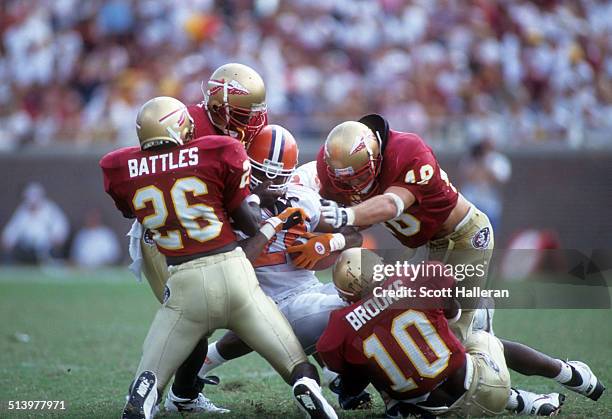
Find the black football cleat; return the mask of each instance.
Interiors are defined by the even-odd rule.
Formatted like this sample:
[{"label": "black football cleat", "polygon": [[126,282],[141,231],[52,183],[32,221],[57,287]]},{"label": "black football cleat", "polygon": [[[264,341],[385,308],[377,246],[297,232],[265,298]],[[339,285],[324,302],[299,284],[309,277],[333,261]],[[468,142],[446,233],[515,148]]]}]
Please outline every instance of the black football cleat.
[{"label": "black football cleat", "polygon": [[157,380],[155,374],[150,371],[143,371],[134,382],[130,391],[129,397],[122,414],[122,419],[152,419],[157,412],[157,399],[158,395],[157,388]]}]

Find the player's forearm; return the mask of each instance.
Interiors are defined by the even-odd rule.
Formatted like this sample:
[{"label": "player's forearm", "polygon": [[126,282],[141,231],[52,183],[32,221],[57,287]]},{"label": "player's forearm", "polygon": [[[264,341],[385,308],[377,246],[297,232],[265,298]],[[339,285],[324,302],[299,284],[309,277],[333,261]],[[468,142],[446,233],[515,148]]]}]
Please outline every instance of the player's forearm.
[{"label": "player's forearm", "polygon": [[396,218],[398,209],[393,199],[387,195],[378,195],[367,200],[351,208],[354,215],[354,219],[352,225],[357,226],[368,226],[388,221],[394,218]]},{"label": "player's forearm", "polygon": [[248,260],[252,263],[255,261],[262,252],[268,242],[268,239],[263,233],[259,232],[255,236],[239,241],[238,243],[245,253]]},{"label": "player's forearm", "polygon": [[252,202],[247,197],[241,204],[231,215],[233,221],[237,228],[242,231],[247,235],[251,237],[257,234],[260,225],[261,217],[261,211],[257,202]]},{"label": "player's forearm", "polygon": [[357,247],[361,247],[363,243],[363,237],[356,228],[352,227],[345,227],[340,230],[340,232],[344,237],[345,241],[345,245],[343,249],[345,249]]}]

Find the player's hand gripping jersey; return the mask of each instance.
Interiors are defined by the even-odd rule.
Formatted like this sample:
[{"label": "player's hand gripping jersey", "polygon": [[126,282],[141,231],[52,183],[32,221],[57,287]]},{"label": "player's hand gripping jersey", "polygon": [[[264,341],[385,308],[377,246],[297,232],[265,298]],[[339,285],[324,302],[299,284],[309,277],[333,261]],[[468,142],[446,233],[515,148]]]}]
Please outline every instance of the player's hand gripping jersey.
[{"label": "player's hand gripping jersey", "polygon": [[153,232],[153,237],[161,253],[167,256],[183,256],[206,252],[225,246],[237,240],[230,225],[228,212],[233,212],[249,194],[249,183],[250,165],[243,145],[227,136],[208,136],[191,141],[181,146],[143,150],[138,147],[123,148],[106,155],[100,162],[104,175],[105,191],[111,195],[118,209],[128,218],[136,217],[143,226]]},{"label": "player's hand gripping jersey", "polygon": [[[420,300],[412,298],[375,297],[371,295],[345,308],[332,312],[328,326],[317,344],[317,349],[327,366],[332,370],[357,380],[364,380],[364,386],[370,381],[379,391],[383,391],[396,400],[412,399],[427,394],[465,364],[466,360],[464,348],[450,330],[443,309],[447,301],[443,298],[430,297]],[[422,287],[428,290],[437,290],[454,287],[454,278],[437,276],[432,278],[417,279],[413,282],[409,279],[390,279],[381,284],[383,289],[397,290],[403,287],[418,290]]]},{"label": "player's hand gripping jersey", "polygon": [[[439,165],[430,147],[416,134],[387,130],[382,137],[382,164],[374,189],[366,197],[382,194],[389,187],[396,186],[408,189],[416,197],[416,202],[408,208],[397,218],[384,224],[402,244],[411,248],[415,248],[427,243],[440,228],[457,203],[458,193],[454,186],[450,183],[447,175]],[[365,197],[338,191],[331,182],[324,156],[324,145],[317,156],[317,172],[321,186],[320,193],[322,197],[347,205],[352,205],[361,201]],[[355,144],[355,150],[359,149],[360,144]]]},{"label": "player's hand gripping jersey", "polygon": [[[262,253],[253,264],[261,287],[267,295],[278,301],[290,293],[294,294],[318,284],[318,280],[312,271],[297,268],[292,262],[287,252],[287,247],[293,244],[295,240],[306,232],[313,232],[318,225],[320,213],[320,197],[313,191],[303,186],[295,184],[289,184],[285,196],[277,201],[275,214],[262,207],[262,221],[282,212],[287,207],[302,207],[309,218],[302,225],[278,232],[274,238],[269,242]],[[241,239],[247,237],[241,232],[236,232]]]}]

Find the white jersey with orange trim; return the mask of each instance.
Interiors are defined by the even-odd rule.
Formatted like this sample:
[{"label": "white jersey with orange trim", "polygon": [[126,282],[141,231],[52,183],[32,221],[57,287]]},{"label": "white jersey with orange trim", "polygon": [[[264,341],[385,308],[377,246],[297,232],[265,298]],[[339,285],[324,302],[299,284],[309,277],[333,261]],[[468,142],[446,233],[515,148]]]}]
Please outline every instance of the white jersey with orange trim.
[{"label": "white jersey with orange trim", "polygon": [[320,182],[317,173],[317,164],[316,160],[304,164],[298,167],[295,172],[292,178],[292,183],[304,186],[314,191],[319,195],[320,187]]},{"label": "white jersey with orange trim", "polygon": [[[285,196],[279,203],[276,214],[262,207],[262,219],[266,219],[280,213],[286,207],[302,207],[309,218],[302,226],[277,233],[274,239],[270,241],[262,253],[253,264],[260,285],[264,292],[279,304],[284,300],[309,288],[320,284],[313,271],[298,268],[293,264],[286,248],[293,244],[297,238],[307,231],[312,233],[318,225],[320,214],[320,196],[311,189],[302,185],[290,183]],[[235,233],[242,239],[247,238],[241,231]]]}]

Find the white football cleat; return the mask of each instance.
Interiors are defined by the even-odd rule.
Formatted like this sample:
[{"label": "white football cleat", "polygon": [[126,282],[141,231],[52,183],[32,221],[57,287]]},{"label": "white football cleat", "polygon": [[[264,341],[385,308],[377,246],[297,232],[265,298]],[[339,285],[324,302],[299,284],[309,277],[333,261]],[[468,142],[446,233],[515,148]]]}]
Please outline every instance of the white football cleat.
[{"label": "white football cleat", "polygon": [[323,396],[320,387],[316,381],[310,378],[302,377],[293,384],[293,392],[294,398],[298,407],[302,412],[306,418],[317,419],[337,419],[337,415],[332,407]]},{"label": "white football cleat", "polygon": [[519,405],[514,411],[520,415],[549,416],[554,416],[558,415],[565,400],[565,395],[558,393],[542,394],[538,394],[518,389],[512,389],[518,393],[517,398]]},{"label": "white football cleat", "polygon": [[211,401],[201,393],[199,393],[197,398],[191,399],[182,398],[175,396],[171,389],[169,389],[164,405],[166,411],[173,412],[184,412],[207,413],[228,413],[231,411],[224,408],[218,407]]},{"label": "white football cleat", "polygon": [[585,396],[595,401],[597,401],[605,389],[605,386],[597,378],[588,366],[587,364],[579,361],[567,361],[567,364],[573,367],[578,373],[582,379],[582,383],[577,386],[571,386],[564,384],[563,385],[570,390]]},{"label": "white football cleat", "polygon": [[130,391],[127,402],[123,410],[122,419],[150,419],[154,417],[158,410],[156,405],[158,396],[157,387],[157,380],[155,374],[150,371],[143,371],[134,382]]}]

